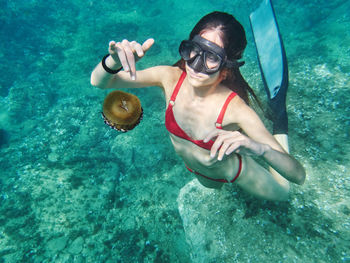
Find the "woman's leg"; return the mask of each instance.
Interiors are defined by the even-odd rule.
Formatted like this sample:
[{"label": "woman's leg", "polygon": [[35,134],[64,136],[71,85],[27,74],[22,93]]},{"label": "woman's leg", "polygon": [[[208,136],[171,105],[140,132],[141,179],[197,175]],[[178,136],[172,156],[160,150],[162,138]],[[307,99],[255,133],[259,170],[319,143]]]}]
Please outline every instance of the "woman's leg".
[{"label": "woman's leg", "polygon": [[[279,143],[286,152],[289,153],[289,149],[288,136],[287,134],[275,134],[274,137]],[[283,177],[276,171],[272,168],[270,166],[269,170],[273,177],[282,185],[283,185],[289,189],[289,181]]]},{"label": "woman's leg", "polygon": [[289,183],[286,179],[281,176],[276,172],[271,173],[248,156],[242,156],[243,165],[241,174],[236,181],[239,186],[246,191],[255,196],[264,199],[278,201],[284,201],[288,199],[289,187]]}]

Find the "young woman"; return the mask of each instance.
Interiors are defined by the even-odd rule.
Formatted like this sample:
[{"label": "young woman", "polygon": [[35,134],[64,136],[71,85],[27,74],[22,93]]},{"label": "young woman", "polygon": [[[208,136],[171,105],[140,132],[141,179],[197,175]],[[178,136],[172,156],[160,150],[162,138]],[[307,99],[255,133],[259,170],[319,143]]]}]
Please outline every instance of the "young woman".
[{"label": "young woman", "polygon": [[[244,63],[237,61],[241,58],[246,45],[245,32],[241,24],[230,14],[219,12],[213,12],[203,17],[193,29],[188,40],[182,41],[179,49],[182,59],[173,66],[157,66],[136,72],[135,63],[152,47],[154,39],[149,39],[142,44],[132,41],[125,40],[118,42],[110,41],[109,46],[109,54],[96,66],[91,76],[91,84],[102,89],[113,88],[137,88],[151,86],[159,86],[164,90],[167,106],[165,120],[165,125],[169,132],[172,143],[177,153],[183,160],[188,169],[192,172],[204,186],[212,188],[219,188],[225,183],[235,182],[243,189],[258,197],[271,200],[287,200],[289,190],[289,182],[303,184],[305,177],[305,172],[302,166],[291,156],[286,152],[273,135],[269,133],[257,115],[249,106],[248,92],[255,96],[253,92],[240,74],[239,67]],[[250,156],[258,156],[271,167],[270,172],[254,161]]]}]

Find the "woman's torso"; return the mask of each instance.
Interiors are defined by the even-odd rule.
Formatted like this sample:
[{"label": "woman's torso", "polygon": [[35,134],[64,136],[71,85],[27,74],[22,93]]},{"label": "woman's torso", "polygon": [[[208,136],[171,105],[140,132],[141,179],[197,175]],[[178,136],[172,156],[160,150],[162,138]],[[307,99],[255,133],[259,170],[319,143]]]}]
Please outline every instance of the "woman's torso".
[{"label": "woman's torso", "polygon": [[[169,102],[178,81],[182,73],[178,68],[174,68],[172,75],[172,81],[167,81],[164,88],[167,106],[168,111],[171,106],[174,118],[178,126],[193,140],[202,141],[211,132],[216,129],[216,122],[223,106],[228,97],[233,92],[227,88],[218,86],[214,93],[202,98],[196,97],[190,92],[189,83],[185,77],[176,97],[174,105],[169,105]],[[170,133],[170,137],[175,150],[179,154],[187,166],[194,171],[214,179],[224,179],[231,181],[235,176],[239,168],[239,163],[237,155],[233,154],[224,157],[222,161],[218,161],[217,157],[211,158],[209,150],[199,146],[190,140],[184,139]],[[223,184],[198,176],[197,176],[201,183],[208,187],[219,187]],[[223,129],[228,130],[239,130],[238,125],[225,123],[223,121]]]}]

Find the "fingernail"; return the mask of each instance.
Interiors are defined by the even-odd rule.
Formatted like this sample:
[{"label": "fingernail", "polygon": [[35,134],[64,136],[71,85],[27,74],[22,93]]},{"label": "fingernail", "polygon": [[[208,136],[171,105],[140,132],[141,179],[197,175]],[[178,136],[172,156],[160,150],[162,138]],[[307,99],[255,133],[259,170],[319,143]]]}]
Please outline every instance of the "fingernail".
[{"label": "fingernail", "polygon": [[136,80],[136,76],[134,75],[132,75],[131,78],[132,80]]}]

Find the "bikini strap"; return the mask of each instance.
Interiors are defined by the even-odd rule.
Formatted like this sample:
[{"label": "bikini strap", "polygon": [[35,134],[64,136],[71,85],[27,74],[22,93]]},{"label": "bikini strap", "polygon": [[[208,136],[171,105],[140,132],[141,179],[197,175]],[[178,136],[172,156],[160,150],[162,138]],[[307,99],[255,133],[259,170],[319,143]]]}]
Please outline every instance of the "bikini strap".
[{"label": "bikini strap", "polygon": [[174,103],[180,88],[186,76],[186,72],[184,71],[183,71],[175,87],[169,102],[172,105],[174,105]]},{"label": "bikini strap", "polygon": [[221,129],[222,129],[222,123],[227,107],[229,103],[237,94],[238,93],[232,92],[227,98],[223,106],[219,115],[215,124],[216,128]]}]

